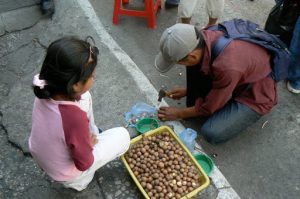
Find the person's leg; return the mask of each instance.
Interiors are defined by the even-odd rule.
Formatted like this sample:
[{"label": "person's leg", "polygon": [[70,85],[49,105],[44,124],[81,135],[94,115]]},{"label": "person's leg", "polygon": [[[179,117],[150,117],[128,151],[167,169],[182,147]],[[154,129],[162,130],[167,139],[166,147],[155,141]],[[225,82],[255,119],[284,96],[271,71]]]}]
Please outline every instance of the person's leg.
[{"label": "person's leg", "polygon": [[92,180],[95,172],[101,167],[118,157],[124,154],[128,150],[130,143],[130,139],[129,132],[125,128],[121,127],[116,127],[118,128],[113,128],[102,132],[101,134],[97,135],[98,143],[94,147],[93,151],[94,159],[93,165],[74,180],[70,182],[63,182],[62,184],[66,187],[75,189],[79,191],[85,189]]},{"label": "person's leg", "polygon": [[49,16],[47,15],[52,16],[54,14],[55,10],[54,1],[52,0],[41,0],[41,10],[43,14]]},{"label": "person's leg", "polygon": [[207,26],[209,26],[213,25],[217,23],[218,18],[213,18],[209,17],[208,23]]},{"label": "person's leg", "polygon": [[288,84],[287,82],[288,90],[294,93],[300,93],[300,17],[298,17],[293,33],[293,35],[290,46],[291,58],[291,62],[289,67]]},{"label": "person's leg", "polygon": [[209,18],[207,25],[207,26],[212,25],[213,25],[217,22],[218,18],[220,18],[222,16],[224,8],[224,0],[206,0],[206,11]]},{"label": "person's leg", "polygon": [[166,0],[165,3],[165,9],[169,9],[178,7],[179,2],[181,1],[179,0]]},{"label": "person's leg", "polygon": [[188,24],[190,24],[191,20],[191,17],[187,18],[181,18],[181,23]]},{"label": "person's leg", "polygon": [[195,67],[187,67],[186,70],[186,79],[187,81],[186,85],[187,91],[186,106],[189,107],[194,106],[195,104],[195,100],[200,97],[204,98],[212,88],[212,81],[210,77],[205,75],[200,71],[199,72],[199,68]]},{"label": "person's leg", "polygon": [[200,135],[204,136],[205,139],[209,142],[215,144],[224,142],[232,138],[237,135],[243,131],[248,127],[260,119],[261,115],[254,111],[248,107],[234,100],[231,100],[220,110],[212,115],[202,126],[200,131]]},{"label": "person's leg", "polygon": [[191,18],[195,8],[197,4],[197,0],[181,0],[178,7],[178,17],[181,18],[181,22],[183,23],[190,24]]},{"label": "person's leg", "polygon": [[166,2],[171,4],[178,5],[180,1],[181,0],[166,0]]},{"label": "person's leg", "polygon": [[275,0],[276,5],[277,4],[281,4],[284,0]]}]

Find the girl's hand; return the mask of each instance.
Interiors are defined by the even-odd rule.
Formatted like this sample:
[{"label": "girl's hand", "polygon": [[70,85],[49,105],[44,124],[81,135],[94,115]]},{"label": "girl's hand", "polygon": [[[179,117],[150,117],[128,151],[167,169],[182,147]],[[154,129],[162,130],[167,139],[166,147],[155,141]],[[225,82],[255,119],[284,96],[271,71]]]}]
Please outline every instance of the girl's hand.
[{"label": "girl's hand", "polygon": [[177,100],[181,99],[181,98],[186,96],[187,94],[187,89],[185,88],[175,88],[171,90],[172,91],[167,92],[167,96],[170,98]]},{"label": "girl's hand", "polygon": [[94,147],[98,142],[97,136],[95,134],[91,133],[91,142]]}]

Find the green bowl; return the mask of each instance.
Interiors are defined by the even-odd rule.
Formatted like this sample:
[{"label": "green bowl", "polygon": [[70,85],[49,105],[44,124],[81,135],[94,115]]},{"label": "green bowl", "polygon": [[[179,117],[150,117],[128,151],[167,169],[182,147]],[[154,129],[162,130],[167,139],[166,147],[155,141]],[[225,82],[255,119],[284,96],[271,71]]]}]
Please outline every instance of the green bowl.
[{"label": "green bowl", "polygon": [[139,120],[136,125],[136,130],[140,133],[142,134],[151,130],[158,128],[160,126],[158,121],[156,119],[152,118],[144,118],[140,120]]},{"label": "green bowl", "polygon": [[214,164],[211,158],[208,156],[204,154],[198,154],[194,155],[195,158],[200,165],[208,176],[209,176],[213,169],[214,165]]}]

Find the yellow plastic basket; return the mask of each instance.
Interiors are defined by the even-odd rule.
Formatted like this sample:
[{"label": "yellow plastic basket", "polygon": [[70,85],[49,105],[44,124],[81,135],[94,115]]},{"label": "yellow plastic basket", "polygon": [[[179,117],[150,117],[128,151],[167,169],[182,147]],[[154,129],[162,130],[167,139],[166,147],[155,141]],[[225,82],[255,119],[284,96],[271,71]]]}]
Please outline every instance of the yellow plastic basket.
[{"label": "yellow plastic basket", "polygon": [[[201,176],[199,180],[199,184],[202,185],[191,192],[181,198],[182,199],[186,199],[191,198],[196,195],[201,191],[205,189],[209,184],[210,182],[208,177],[191,153],[185,146],[174,132],[167,126],[162,126],[158,128],[147,132],[147,133],[140,135],[131,140],[131,145],[129,146],[132,146],[138,142],[145,136],[149,136],[159,134],[163,132],[169,132],[172,137],[179,143],[183,150],[187,153],[195,167]],[[125,165],[131,176],[138,187],[146,199],[150,199],[150,197],[149,197],[137,178],[134,174],[126,160],[124,156],[125,154],[121,156],[121,159]]]}]

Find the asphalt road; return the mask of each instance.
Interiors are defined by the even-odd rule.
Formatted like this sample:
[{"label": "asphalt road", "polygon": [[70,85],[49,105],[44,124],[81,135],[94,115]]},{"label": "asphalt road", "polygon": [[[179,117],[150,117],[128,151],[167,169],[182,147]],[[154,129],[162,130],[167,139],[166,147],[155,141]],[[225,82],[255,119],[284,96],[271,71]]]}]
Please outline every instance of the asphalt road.
[{"label": "asphalt road", "polygon": [[[300,121],[300,107],[299,96],[293,95],[287,92],[283,83],[279,84],[279,104],[274,110],[248,129],[238,137],[224,144],[215,146],[211,145],[200,139],[200,143],[208,154],[215,154],[214,161],[238,194],[243,198],[298,198],[300,194],[300,168],[299,164],[300,160],[300,135],[299,131]],[[158,91],[161,87],[169,88],[185,84],[185,74],[183,66],[177,66],[167,73],[163,75],[158,73],[153,67],[154,58],[158,51],[158,45],[159,39],[164,29],[176,23],[177,19],[176,14],[178,10],[161,10],[157,16],[157,28],[154,30],[147,28],[147,24],[145,20],[141,18],[131,17],[120,17],[118,26],[112,25],[113,1],[99,0],[90,0],[99,18],[110,34],[121,47],[131,58],[148,78]],[[235,17],[249,19],[263,26],[269,11],[274,4],[273,0],[257,0],[253,1],[245,0],[225,0],[225,10],[221,21]],[[199,1],[193,18],[191,23],[203,26],[207,23],[207,18],[204,7],[204,0]],[[132,0],[129,4],[139,7],[144,2],[141,0]],[[193,122],[184,122],[185,125],[198,129],[197,123]],[[166,101],[171,105],[183,106],[184,101],[175,102],[171,101]]]}]

